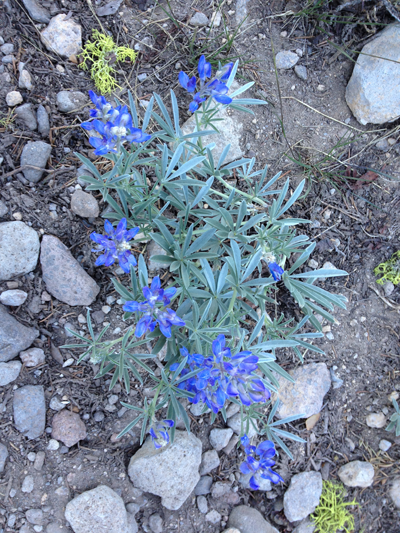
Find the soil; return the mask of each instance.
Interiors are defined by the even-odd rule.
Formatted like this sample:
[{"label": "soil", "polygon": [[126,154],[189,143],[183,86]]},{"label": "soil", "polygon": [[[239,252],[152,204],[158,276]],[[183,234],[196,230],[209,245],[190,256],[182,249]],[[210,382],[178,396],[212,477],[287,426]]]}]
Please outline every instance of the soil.
[{"label": "soil", "polygon": [[[266,98],[272,105],[256,108],[254,117],[245,115],[242,146],[248,156],[256,156],[259,169],[268,163],[271,175],[280,170],[292,179],[292,189],[305,176],[308,194],[295,204],[291,214],[312,219],[313,225],[298,228],[318,244],[312,257],[321,266],[328,261],[350,273],[347,278],[330,279],[320,286],[348,296],[347,311],[336,310],[331,340],[326,338],[316,343],[326,354],[307,353],[306,362],[325,362],[345,384],[328,392],[319,422],[308,432],[302,420],[287,427],[305,439],[307,444],[287,442],[295,458],[292,462],[281,452],[278,471],[288,483],[292,475],[310,469],[321,471],[324,479],[337,479],[337,469],[351,460],[371,460],[376,470],[374,485],[367,489],[348,489],[348,497],[361,503],[354,511],[357,532],[398,533],[400,517],[387,493],[391,480],[400,473],[400,439],[382,429],[370,429],[364,421],[370,412],[394,413],[389,394],[400,390],[399,369],[400,345],[400,291],[397,286],[388,301],[376,284],[372,269],[399,249],[400,208],[398,138],[398,122],[376,128],[359,126],[346,104],[344,94],[354,63],[330,43],[357,47],[372,36],[361,24],[371,12],[382,25],[392,21],[383,8],[351,12],[361,20],[349,33],[345,25],[317,24],[312,17],[281,14],[300,11],[308,2],[248,0],[248,16],[228,54],[242,58],[239,81],[256,81],[251,96]],[[136,384],[128,396],[118,384],[109,392],[110,377],[94,380],[96,369],[87,362],[64,368],[50,354],[51,343],[58,347],[68,342],[63,325],[67,323],[84,332],[86,327],[76,319],[87,310],[54,301],[42,302],[43,286],[40,266],[31,274],[17,278],[18,286],[29,294],[26,304],[12,312],[21,323],[38,328],[42,335],[35,343],[47,352],[46,364],[36,369],[24,368],[16,382],[0,390],[0,439],[7,444],[10,456],[0,480],[0,529],[18,532],[25,510],[43,506],[47,520],[65,524],[64,507],[73,496],[104,482],[122,495],[125,502],[133,501],[133,487],[127,478],[126,466],[140,444],[137,430],[117,441],[116,435],[131,419],[130,413],[106,408],[110,394],[118,394],[122,401],[137,402],[144,396]],[[110,294],[118,298],[111,285],[112,269],[95,268],[89,235],[94,230],[101,231],[102,218],[89,221],[70,212],[70,196],[75,189],[78,160],[73,151],[95,158],[78,124],[87,118],[87,108],[68,114],[58,113],[54,95],[65,88],[85,92],[94,88],[89,76],[75,64],[47,52],[37,36],[41,25],[32,23],[21,3],[11,0],[0,8],[0,32],[5,42],[13,42],[18,56],[34,76],[34,91],[22,91],[25,102],[45,105],[50,113],[52,153],[49,169],[65,168],[62,172],[47,175],[37,184],[30,186],[17,171],[22,147],[30,140],[40,140],[39,133],[22,130],[17,121],[3,123],[0,141],[3,158],[0,194],[10,210],[0,221],[14,220],[19,212],[23,221],[38,231],[58,236],[102,289],[91,311],[99,311]],[[198,10],[211,16],[217,2],[173,0],[169,3],[177,22],[166,16],[167,1],[151,8],[150,3],[126,0],[115,15],[101,18],[101,23],[118,43],[133,46],[138,41],[142,48],[136,63],[119,66],[120,99],[125,99],[129,87],[137,100],[148,100],[153,90],[165,97],[171,88],[177,89],[183,119],[187,116],[187,96],[176,86],[179,69],[189,71],[197,60],[189,52],[190,29],[186,22]],[[38,472],[27,455],[46,450],[50,434],[29,442],[12,426],[12,387],[39,383],[45,387],[47,401],[56,394],[84,419],[89,436],[75,447],[46,453],[46,462]],[[150,531],[147,517],[156,512],[163,516],[165,533],[217,533],[225,528],[207,523],[192,498],[178,511],[167,511],[156,496],[146,495],[148,502],[136,516],[142,531]],[[257,508],[282,533],[294,529],[285,519],[280,504],[285,487],[276,486],[268,495],[237,489],[239,500]],[[42,3],[57,6],[57,13],[70,13],[82,25],[84,42],[94,28],[102,29],[85,1],[63,1]],[[304,82],[291,71],[279,71],[277,83],[272,50],[302,50],[301,64],[307,67],[308,79]],[[213,473],[214,481],[235,481],[240,451],[221,455],[221,467]],[[209,450],[208,433],[223,423],[219,417],[211,427],[207,416],[192,419],[192,430],[203,441],[203,451]],[[12,65],[6,69],[12,80],[0,86],[0,113],[7,118],[6,94],[17,86],[17,69]],[[126,329],[119,306],[114,305],[103,321],[111,324],[109,330]],[[235,1],[226,1],[221,10],[232,34],[236,24]],[[217,509],[226,522],[233,505],[209,498],[209,509]],[[290,353],[281,353],[279,362],[287,370],[300,363]],[[386,153],[379,151],[374,144],[384,136],[396,141]],[[21,484],[27,474],[34,475],[34,491],[22,494]],[[219,29],[211,33],[210,52],[223,44]],[[379,451],[379,441],[384,438],[394,443],[387,453]],[[371,183],[361,179],[369,169],[377,173]],[[10,513],[18,516],[14,527],[5,526]],[[63,360],[80,355],[61,348]],[[205,33],[198,32],[196,46],[205,45]],[[98,410],[104,413],[104,421],[96,422],[92,415]],[[56,412],[48,409],[47,427]],[[137,75],[147,73],[146,81],[139,82]],[[66,70],[62,75],[54,66],[60,65]],[[102,211],[107,207],[97,195]],[[0,283],[0,291],[8,288],[7,283]]]}]

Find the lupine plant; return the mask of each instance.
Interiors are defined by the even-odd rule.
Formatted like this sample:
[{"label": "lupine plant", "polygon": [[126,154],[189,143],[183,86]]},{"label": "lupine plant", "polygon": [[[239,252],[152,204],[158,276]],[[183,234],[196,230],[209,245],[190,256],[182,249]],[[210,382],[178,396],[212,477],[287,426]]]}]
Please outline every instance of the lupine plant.
[{"label": "lupine plant", "polygon": [[[122,404],[137,414],[120,436],[137,424],[141,425],[141,442],[148,432],[157,448],[166,445],[173,439],[178,418],[190,432],[190,420],[186,411],[187,405],[200,403],[204,412],[210,408],[212,423],[219,415],[225,420],[228,401],[240,406],[243,443],[246,456],[241,472],[253,473],[251,487],[257,489],[259,476],[279,482],[281,477],[271,470],[276,443],[290,454],[284,440],[289,438],[301,441],[300,437],[278,427],[301,417],[273,421],[279,403],[271,401],[271,393],[278,389],[277,375],[294,380],[277,362],[281,349],[291,350],[302,362],[306,351],[322,352],[312,341],[323,336],[320,320],[335,321],[332,312],[335,305],[344,308],[346,299],[319,286],[318,281],[334,276],[345,276],[346,272],[338,270],[305,270],[304,266],[316,245],[304,235],[296,235],[295,226],[307,224],[308,220],[291,216],[290,210],[302,193],[304,181],[291,191],[289,179],[282,183],[280,173],[267,180],[267,168],[256,170],[254,158],[228,162],[230,144],[215,158],[215,143],[204,144],[205,137],[218,134],[219,110],[223,107],[252,113],[247,106],[267,104],[263,101],[238,97],[253,85],[249,83],[228,94],[239,64],[227,64],[212,78],[210,65],[202,56],[198,68],[200,87],[196,94],[197,79],[182,72],[178,80],[189,93],[195,93],[190,109],[195,115],[192,133],[182,133],[178,101],[174,91],[170,92],[171,116],[162,98],[156,94],[151,98],[140,127],[134,100],[129,93],[129,107],[119,103],[114,107],[103,98],[91,93],[95,108],[91,113],[92,121],[82,124],[98,154],[109,161],[109,170],[102,175],[94,164],[82,155],[76,154],[91,174],[84,177],[88,190],[100,191],[109,206],[104,236],[96,232],[91,235],[102,253],[95,263],[105,269],[117,261],[127,276],[112,281],[123,302],[124,318],[128,326],[121,339],[106,335],[107,327],[95,335],[88,311],[89,338],[73,332],[82,342],[68,347],[84,349],[80,360],[89,354],[91,362],[101,365],[98,376],[111,375],[110,389],[120,380],[129,394],[131,382],[153,384],[152,397],[144,397],[143,405]],[[149,274],[140,245],[151,238],[163,252],[152,256],[152,261],[168,264],[166,275],[154,277],[149,288]],[[246,436],[251,426],[269,439],[254,447]],[[279,310],[284,293],[291,293],[294,313]],[[151,136],[144,133],[151,121],[154,131]],[[135,253],[129,248],[134,238]]]}]

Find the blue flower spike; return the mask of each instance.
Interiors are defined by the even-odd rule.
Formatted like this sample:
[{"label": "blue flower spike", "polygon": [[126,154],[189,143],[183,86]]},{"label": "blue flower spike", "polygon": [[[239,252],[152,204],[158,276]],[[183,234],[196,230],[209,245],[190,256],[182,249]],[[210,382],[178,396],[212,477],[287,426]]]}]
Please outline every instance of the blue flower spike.
[{"label": "blue flower spike", "polygon": [[[273,483],[276,484],[283,481],[280,475],[275,472],[270,468],[275,465],[275,461],[272,459],[276,453],[274,442],[268,440],[261,442],[257,447],[250,445],[250,441],[247,435],[244,435],[241,440],[246,456],[245,461],[240,465],[240,469],[243,474],[252,474],[249,483],[251,490],[258,490],[260,487],[260,478],[269,480]],[[257,460],[256,456],[260,457]]]},{"label": "blue flower spike", "polygon": [[270,262],[272,263],[268,263],[268,265],[270,272],[272,276],[275,281],[280,281],[283,273],[284,273],[284,270],[275,262]]},{"label": "blue flower spike", "polygon": [[[171,301],[178,289],[174,288],[162,289],[160,279],[157,275],[152,281],[150,288],[145,286],[142,290],[145,302],[127,301],[123,307],[124,311],[144,313],[136,325],[135,334],[138,338],[142,336],[148,331],[152,332],[158,324],[162,334],[167,338],[171,338],[171,330],[172,326],[185,326],[185,322],[171,309],[166,307]],[[161,303],[161,308],[156,305]]]},{"label": "blue flower spike", "polygon": [[[208,82],[207,79],[211,78],[212,72],[211,64],[207,62],[203,54],[200,58],[198,65],[198,69],[200,84],[200,89],[197,93],[193,95],[193,100],[189,106],[189,110],[193,113],[198,109],[202,102],[206,101],[208,97],[213,97],[216,101],[225,105],[230,104],[233,100],[227,94],[229,89],[225,83],[229,78],[233,67],[233,63],[229,63],[224,66],[215,78]],[[190,93],[192,93],[196,90],[197,80],[194,75],[191,79],[185,72],[181,71],[179,75],[179,82],[182,87]]]},{"label": "blue flower spike", "polygon": [[90,116],[95,120],[82,123],[81,127],[90,133],[89,142],[95,149],[95,155],[104,155],[111,152],[119,154],[121,150],[121,146],[126,142],[133,143],[139,143],[147,141],[151,139],[151,135],[146,134],[140,129],[133,126],[132,118],[128,110],[127,106],[118,106],[114,108],[103,96],[96,95],[93,91],[89,91],[89,95],[96,108],[90,111]]},{"label": "blue flower spike", "polygon": [[169,429],[174,426],[174,421],[169,419],[164,420],[156,423],[152,425],[149,432],[153,443],[156,449],[158,449],[165,446],[169,444],[170,439],[169,434]]},{"label": "blue flower spike", "polygon": [[124,272],[129,273],[131,266],[136,266],[137,262],[135,257],[131,251],[131,246],[129,243],[136,235],[139,231],[138,227],[127,230],[127,219],[122,218],[115,229],[107,219],[104,224],[105,235],[94,232],[90,235],[91,240],[98,244],[98,248],[91,251],[96,252],[105,252],[98,257],[95,263],[96,267],[101,265],[110,266],[117,260],[120,266]]}]

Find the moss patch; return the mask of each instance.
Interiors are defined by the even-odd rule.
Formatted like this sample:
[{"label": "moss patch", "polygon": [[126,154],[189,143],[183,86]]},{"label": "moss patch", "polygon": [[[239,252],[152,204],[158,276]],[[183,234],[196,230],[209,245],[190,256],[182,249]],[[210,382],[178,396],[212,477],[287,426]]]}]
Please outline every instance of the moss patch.
[{"label": "moss patch", "polygon": [[325,481],[323,483],[323,489],[320,502],[314,513],[311,517],[315,523],[316,529],[316,533],[335,533],[338,531],[343,531],[347,533],[351,533],[354,529],[354,517],[347,509],[348,506],[360,505],[354,500],[351,502],[345,502],[344,497],[347,491],[342,484]]},{"label": "moss patch", "polygon": [[377,283],[381,285],[388,281],[392,282],[394,285],[398,285],[400,282],[400,250],[393,254],[391,258],[387,261],[378,265],[374,270],[376,276],[383,275],[380,279],[377,280]]}]

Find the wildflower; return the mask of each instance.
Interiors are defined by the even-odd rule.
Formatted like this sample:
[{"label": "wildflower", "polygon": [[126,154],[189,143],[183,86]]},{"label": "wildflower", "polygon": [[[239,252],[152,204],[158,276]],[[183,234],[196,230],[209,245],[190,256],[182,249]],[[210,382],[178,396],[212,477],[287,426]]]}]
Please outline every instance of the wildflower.
[{"label": "wildflower", "polygon": [[[233,63],[229,63],[223,67],[219,75],[207,83],[207,79],[211,77],[212,69],[210,63],[206,61],[205,57],[203,54],[200,58],[198,65],[198,70],[200,82],[200,90],[193,96],[193,100],[189,107],[190,112],[194,112],[198,109],[200,104],[206,100],[210,96],[220,103],[225,104],[230,104],[233,100],[227,95],[228,87],[224,82],[228,80],[233,67]],[[182,87],[192,94],[196,90],[197,80],[194,75],[191,79],[185,72],[181,71],[179,75],[179,81]]]},{"label": "wildflower", "polygon": [[81,123],[81,127],[90,132],[89,142],[95,149],[95,155],[103,155],[111,152],[119,154],[123,143],[144,142],[150,139],[150,135],[146,134],[138,128],[133,127],[133,122],[127,106],[118,106],[114,108],[103,96],[97,96],[93,91],[89,91],[89,95],[96,108],[90,111],[90,116],[96,120]]},{"label": "wildflower", "polygon": [[152,281],[151,286],[142,288],[145,302],[129,301],[124,304],[123,309],[128,312],[135,312],[144,313],[137,325],[135,331],[135,336],[140,337],[148,330],[152,332],[158,324],[163,335],[169,339],[171,336],[171,327],[175,325],[184,327],[185,323],[171,308],[166,308],[162,310],[155,305],[160,302],[165,308],[171,301],[177,290],[176,288],[162,289],[160,279],[157,275]]},{"label": "wildflower", "polygon": [[[283,480],[280,475],[273,471],[271,467],[275,465],[275,461],[272,460],[276,453],[274,442],[268,440],[261,442],[257,447],[251,446],[248,436],[244,435],[241,439],[245,451],[246,457],[245,461],[240,465],[240,469],[243,474],[252,474],[249,484],[253,490],[258,490],[259,486],[258,482],[260,477],[264,479],[268,479],[275,484]],[[259,455],[259,459],[255,458]]]},{"label": "wildflower", "polygon": [[174,426],[174,421],[169,419],[164,420],[156,423],[152,425],[149,432],[153,443],[156,449],[166,446],[170,441],[168,429]]},{"label": "wildflower", "polygon": [[269,262],[268,265],[270,272],[272,276],[275,281],[280,281],[281,279],[281,277],[284,272],[284,270],[275,262]]},{"label": "wildflower", "polygon": [[98,248],[91,251],[95,252],[104,251],[104,253],[98,257],[95,263],[96,266],[104,265],[110,267],[117,259],[120,267],[128,274],[130,271],[130,266],[136,266],[137,262],[135,256],[131,253],[129,241],[132,240],[139,231],[138,227],[127,230],[127,220],[124,218],[120,220],[115,230],[108,220],[105,221],[104,226],[106,235],[99,234],[94,232],[89,237],[100,246]]}]

